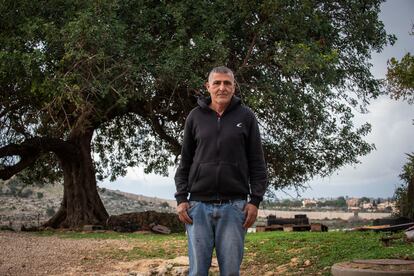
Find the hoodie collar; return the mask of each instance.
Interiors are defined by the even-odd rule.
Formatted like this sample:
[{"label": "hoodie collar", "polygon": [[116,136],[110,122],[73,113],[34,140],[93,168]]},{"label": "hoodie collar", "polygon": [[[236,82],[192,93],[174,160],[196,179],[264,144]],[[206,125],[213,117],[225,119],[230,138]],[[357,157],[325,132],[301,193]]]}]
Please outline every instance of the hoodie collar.
[{"label": "hoodie collar", "polygon": [[[200,96],[197,101],[198,105],[203,109],[206,110],[208,110],[215,111],[211,109],[210,108],[209,106],[211,102],[211,97],[206,97]],[[236,107],[237,106],[241,104],[241,99],[238,97],[234,95],[233,96],[230,103],[225,110],[223,114],[224,114],[230,111]]]}]

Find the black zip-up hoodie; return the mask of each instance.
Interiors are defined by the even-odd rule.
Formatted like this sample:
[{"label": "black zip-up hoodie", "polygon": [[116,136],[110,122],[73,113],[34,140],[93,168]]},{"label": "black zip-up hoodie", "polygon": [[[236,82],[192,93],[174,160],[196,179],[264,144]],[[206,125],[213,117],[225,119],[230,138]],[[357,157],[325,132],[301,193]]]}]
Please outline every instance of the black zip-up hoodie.
[{"label": "black zip-up hoodie", "polygon": [[267,175],[258,124],[254,114],[250,109],[243,105],[238,97],[233,96],[229,105],[221,116],[209,107],[212,98],[198,98],[198,106],[192,110],[186,119],[180,164],[175,175],[176,192],[175,196],[178,204],[187,201],[188,193],[190,193],[190,200],[203,201],[222,199],[246,199],[250,194],[250,202],[258,207],[262,200],[267,186]]}]

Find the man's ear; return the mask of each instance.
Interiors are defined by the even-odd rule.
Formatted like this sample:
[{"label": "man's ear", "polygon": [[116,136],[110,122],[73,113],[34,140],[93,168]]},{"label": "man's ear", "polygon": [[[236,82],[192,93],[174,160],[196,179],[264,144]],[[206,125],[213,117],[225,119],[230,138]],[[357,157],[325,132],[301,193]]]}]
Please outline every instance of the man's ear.
[{"label": "man's ear", "polygon": [[208,91],[209,87],[209,82],[206,82],[205,85],[205,86]]}]

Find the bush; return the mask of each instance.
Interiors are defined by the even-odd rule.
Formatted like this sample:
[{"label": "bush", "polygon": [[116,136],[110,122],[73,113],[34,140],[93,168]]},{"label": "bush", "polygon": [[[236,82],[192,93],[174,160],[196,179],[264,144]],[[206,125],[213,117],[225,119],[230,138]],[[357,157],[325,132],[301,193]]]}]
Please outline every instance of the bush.
[{"label": "bush", "polygon": [[48,217],[52,217],[56,212],[54,208],[53,207],[49,207],[49,205],[46,211],[46,214]]},{"label": "bush", "polygon": [[400,179],[404,182],[394,191],[394,196],[396,203],[397,213],[395,215],[409,218],[414,220],[414,195],[413,197],[414,191],[414,154],[408,154],[408,161],[403,167],[402,173],[399,175]]},{"label": "bush", "polygon": [[160,205],[160,207],[165,208],[169,208],[169,204],[166,202],[162,202]]},{"label": "bush", "polygon": [[34,192],[30,189],[24,189],[26,190],[19,191],[17,195],[17,196],[22,198],[26,198],[30,197],[33,193]]},{"label": "bush", "polygon": [[42,199],[44,196],[45,195],[41,192],[37,192],[37,197],[38,199]]}]

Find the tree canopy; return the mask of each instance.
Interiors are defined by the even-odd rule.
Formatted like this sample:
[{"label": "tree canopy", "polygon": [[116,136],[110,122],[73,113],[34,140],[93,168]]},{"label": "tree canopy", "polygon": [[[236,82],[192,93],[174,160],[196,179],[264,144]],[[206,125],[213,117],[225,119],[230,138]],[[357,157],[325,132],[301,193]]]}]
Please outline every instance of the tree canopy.
[{"label": "tree canopy", "polygon": [[109,176],[113,179],[126,173],[127,166],[144,166],[146,172],[167,173],[168,166],[173,165],[179,155],[181,138],[186,115],[195,105],[197,96],[205,95],[203,84],[212,66],[225,65],[235,70],[239,97],[257,114],[261,129],[271,185],[277,189],[291,186],[300,187],[317,175],[325,176],[344,165],[358,162],[358,157],[371,151],[374,147],[362,139],[370,130],[369,124],[353,126],[353,113],[362,109],[379,94],[380,82],[371,76],[369,59],[372,51],[381,51],[385,44],[394,42],[394,37],[386,34],[383,24],[378,18],[381,0],[359,1],[285,1],[144,1],[140,0],[66,1],[20,1],[2,0],[0,24],[0,161],[0,178],[5,179],[29,169],[32,176],[59,173],[64,177],[64,197],[61,208],[50,222],[51,226],[75,227],[87,223],[103,222],[108,216],[96,192],[96,174],[99,179]]},{"label": "tree canopy", "polygon": [[[414,56],[408,52],[399,60],[393,57],[388,61],[387,82],[387,92],[390,96],[392,98],[396,100],[405,100],[410,104],[414,104]],[[400,178],[404,183],[396,188],[394,197],[396,198],[399,215],[408,217],[414,220],[414,156],[412,152],[411,154],[408,154],[408,162],[403,167],[402,173],[400,174]],[[414,35],[414,31],[413,31],[410,35]]]},{"label": "tree canopy", "polygon": [[[402,99],[413,105],[414,101],[414,56],[408,52],[399,60],[394,57],[388,61],[387,82],[387,91],[391,97],[397,100]],[[410,35],[414,35],[414,24],[413,29]]]},{"label": "tree canopy", "polygon": [[414,219],[414,159],[414,154],[407,154],[407,159],[408,159],[407,163],[403,166],[401,174],[399,176],[403,183],[396,188],[394,195],[396,202],[396,206],[398,210],[397,215],[410,218],[410,219]]}]

